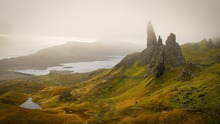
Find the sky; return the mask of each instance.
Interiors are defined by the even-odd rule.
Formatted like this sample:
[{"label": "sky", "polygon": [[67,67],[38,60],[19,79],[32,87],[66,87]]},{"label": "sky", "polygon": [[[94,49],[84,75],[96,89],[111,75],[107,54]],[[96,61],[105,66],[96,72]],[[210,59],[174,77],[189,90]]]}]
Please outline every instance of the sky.
[{"label": "sky", "polygon": [[196,42],[206,38],[208,39],[220,36],[220,0],[0,0],[0,34],[10,36],[26,36],[35,38],[38,37],[44,38],[45,37],[53,37],[64,40],[78,40],[85,41],[106,40],[127,41],[137,43],[142,43],[146,44],[146,29],[148,21],[151,21],[154,27],[157,36],[161,35],[164,43],[169,34],[172,32],[177,35],[177,41],[181,44],[188,42]]}]

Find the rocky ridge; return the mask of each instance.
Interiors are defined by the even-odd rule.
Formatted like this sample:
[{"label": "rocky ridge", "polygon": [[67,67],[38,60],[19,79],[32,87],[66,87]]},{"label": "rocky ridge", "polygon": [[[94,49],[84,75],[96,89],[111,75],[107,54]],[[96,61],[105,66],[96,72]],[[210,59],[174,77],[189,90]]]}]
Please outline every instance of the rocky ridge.
[{"label": "rocky ridge", "polygon": [[147,48],[145,49],[140,53],[131,54],[125,57],[120,63],[115,66],[115,69],[122,67],[122,70],[124,70],[129,67],[132,67],[138,60],[138,66],[144,66],[149,64],[145,77],[153,76],[157,78],[158,77],[160,77],[163,73],[165,69],[166,66],[170,66],[177,67],[179,66],[184,67],[186,63],[185,59],[183,55],[179,45],[176,41],[176,35],[172,33],[168,36],[166,41],[166,45],[163,45],[163,43],[161,37],[159,36],[158,40],[157,40],[152,23],[150,22],[149,21],[147,28]]},{"label": "rocky ridge", "polygon": [[[184,66],[186,63],[185,59],[182,53],[179,45],[176,41],[176,37],[175,34],[171,33],[167,38],[166,43],[166,45],[163,45],[162,40],[160,37],[160,35],[157,42],[155,42],[155,38],[153,38],[155,35],[151,22],[149,22],[147,29],[148,38],[147,39],[147,43],[148,45],[146,49],[151,49],[152,55],[154,56],[145,56],[150,58],[150,63],[146,63],[149,64],[150,64],[150,66],[147,71],[146,77],[153,75],[156,77],[160,77],[163,73],[165,69],[165,65],[177,67],[178,66]],[[151,35],[153,36],[148,36]]]}]

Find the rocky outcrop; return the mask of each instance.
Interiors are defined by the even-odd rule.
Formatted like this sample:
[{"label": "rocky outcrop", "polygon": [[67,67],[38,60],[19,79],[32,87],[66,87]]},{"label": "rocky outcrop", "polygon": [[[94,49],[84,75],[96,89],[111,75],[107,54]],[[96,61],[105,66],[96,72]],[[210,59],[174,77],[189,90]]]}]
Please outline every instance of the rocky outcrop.
[{"label": "rocky outcrop", "polygon": [[155,53],[157,48],[157,46],[150,46],[152,47],[148,47],[141,52],[139,57],[140,61],[139,66],[143,66],[147,64],[150,64],[152,59],[153,59]]},{"label": "rocky outcrop", "polygon": [[64,102],[71,101],[72,102],[77,101],[77,98],[70,93],[70,91],[65,91],[61,93],[57,100],[57,102]]},{"label": "rocky outcrop", "polygon": [[158,44],[156,50],[155,48],[155,52],[150,63],[150,65],[147,71],[146,77],[153,75],[156,77],[160,77],[163,73],[165,68],[164,63],[164,45],[162,43],[162,38],[161,40],[160,35],[158,39]]},{"label": "rocky outcrop", "polygon": [[[163,45],[162,40],[159,35],[158,42],[154,42],[156,38],[153,37],[155,37],[155,33],[152,33],[153,30],[154,31],[151,23],[149,23],[148,28],[150,28],[151,29],[147,30],[152,32],[150,33],[148,31],[147,35],[147,47],[145,51],[145,53],[146,57],[143,57],[147,60],[145,60],[145,64],[150,64],[146,74],[146,77],[152,76],[156,77],[156,78],[161,76],[163,73],[165,69],[165,65],[178,66],[184,66],[186,63],[185,59],[183,55],[179,45],[176,41],[176,37],[175,34],[171,33],[168,37],[166,41],[166,45],[167,46]],[[151,35],[153,36],[148,36]]]},{"label": "rocky outcrop", "polygon": [[147,48],[140,53],[140,61],[139,65],[144,66],[142,65],[150,64],[152,59],[153,59],[157,48],[157,41],[153,26],[151,22],[149,22],[147,28]]},{"label": "rocky outcrop", "polygon": [[193,77],[198,75],[197,71],[196,70],[200,69],[197,67],[200,67],[196,64],[194,64],[190,62],[188,62],[182,69],[182,73],[179,75],[178,76],[177,81],[182,82],[191,80]]},{"label": "rocky outcrop", "polygon": [[153,26],[151,22],[149,22],[147,28],[147,47],[156,46],[157,45],[157,41]]},{"label": "rocky outcrop", "polygon": [[169,35],[166,41],[165,54],[165,64],[171,65],[174,66],[184,66],[186,62],[181,50],[179,45],[176,41],[176,37],[175,34],[171,33],[170,36]]},{"label": "rocky outcrop", "polygon": [[176,41],[176,37],[175,34],[171,33],[168,37],[166,41],[166,45],[163,45],[163,43],[161,38],[159,35],[158,42],[152,25],[150,21],[148,24],[147,31],[147,48],[142,51],[141,53],[137,53],[131,54],[125,57],[120,63],[116,65],[114,69],[118,69],[121,68],[123,73],[127,68],[132,68],[136,62],[138,66],[142,66],[149,65],[145,77],[153,76],[157,78],[161,76],[164,72],[165,68],[168,64],[169,68],[171,66],[177,67],[175,66],[184,66],[186,62],[185,63],[185,59],[182,53],[179,45]]}]

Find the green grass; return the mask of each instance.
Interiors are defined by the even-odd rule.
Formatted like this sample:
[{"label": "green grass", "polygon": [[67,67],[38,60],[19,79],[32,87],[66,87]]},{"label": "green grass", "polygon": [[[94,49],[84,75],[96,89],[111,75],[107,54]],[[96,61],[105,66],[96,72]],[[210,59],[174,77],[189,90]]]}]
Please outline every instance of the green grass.
[{"label": "green grass", "polygon": [[206,45],[207,43],[204,41],[202,41],[198,43],[188,43],[181,46],[181,49],[186,60],[191,62],[203,64],[208,64],[214,62],[216,57],[217,57],[216,55],[220,56],[220,52],[219,48],[207,48]]},{"label": "green grass", "polygon": [[[178,81],[178,77],[182,74],[182,68],[178,67],[166,66],[166,70],[161,77],[156,79],[152,77],[146,78],[145,77],[148,65],[141,66],[134,55],[131,63],[124,61],[122,62],[128,64],[128,65],[106,70],[100,70],[84,74],[64,75],[52,74],[33,78],[29,80],[21,80],[7,81],[4,83],[0,84],[1,91],[0,92],[1,97],[9,100],[14,101],[18,104],[23,100],[19,101],[20,97],[25,96],[30,94],[34,99],[34,101],[40,104],[44,109],[36,112],[25,110],[21,110],[13,105],[9,105],[1,103],[4,107],[0,106],[0,113],[3,113],[7,110],[3,108],[14,109],[19,109],[20,112],[25,112],[29,113],[21,122],[30,122],[27,117],[37,116],[31,120],[35,122],[37,118],[41,118],[40,114],[47,116],[49,117],[47,118],[42,117],[42,123],[46,123],[51,119],[57,120],[56,122],[74,123],[79,122],[84,123],[88,122],[99,123],[99,122],[106,123],[158,123],[162,124],[166,123],[185,124],[219,123],[220,121],[219,107],[220,103],[220,64],[219,57],[220,49],[206,47],[206,42],[203,42],[195,44],[188,44],[181,46],[183,53],[186,58],[187,62],[186,68],[192,72],[192,76],[188,79],[183,81]],[[0,118],[0,122],[8,122],[10,118],[22,117],[20,115],[16,115],[14,112],[9,113]],[[71,101],[71,98],[65,98],[59,101],[60,97],[63,97],[63,92],[67,92],[67,91],[71,93],[72,97],[76,98],[76,101]],[[17,98],[13,97],[15,94],[19,94]],[[52,80],[55,80],[61,83],[56,83]],[[71,114],[68,112],[70,111],[74,112]]]}]

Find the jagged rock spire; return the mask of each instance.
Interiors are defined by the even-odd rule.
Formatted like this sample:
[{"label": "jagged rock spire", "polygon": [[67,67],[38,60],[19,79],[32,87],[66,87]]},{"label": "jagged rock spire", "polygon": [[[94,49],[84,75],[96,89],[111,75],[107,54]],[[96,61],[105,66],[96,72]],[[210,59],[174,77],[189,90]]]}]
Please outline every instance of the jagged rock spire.
[{"label": "jagged rock spire", "polygon": [[168,36],[168,37],[166,41],[165,54],[165,63],[169,65],[176,66],[184,66],[186,62],[181,50],[179,45],[176,41],[176,35],[172,33]]},{"label": "jagged rock spire", "polygon": [[157,45],[157,41],[153,26],[151,22],[149,21],[147,28],[147,47],[156,46]]},{"label": "jagged rock spire", "polygon": [[[128,63],[127,61],[131,62],[132,64],[126,64],[125,67],[129,67],[126,65],[129,65],[131,67],[133,66],[135,62],[139,61],[138,66],[144,66],[148,64],[149,64],[148,69],[147,67],[147,72],[145,76],[146,77],[154,76],[156,78],[160,77],[163,73],[165,69],[166,66],[171,67],[178,67],[176,66],[182,67],[180,66],[184,67],[186,63],[185,59],[182,53],[181,49],[179,45],[176,41],[176,35],[172,33],[168,36],[167,40],[165,45],[163,45],[162,39],[159,35],[158,40],[158,42],[152,25],[150,21],[148,24],[147,31],[147,48],[145,49],[140,53],[138,53],[131,57],[126,57],[121,63],[125,61]],[[120,64],[123,65],[125,64]]]}]

